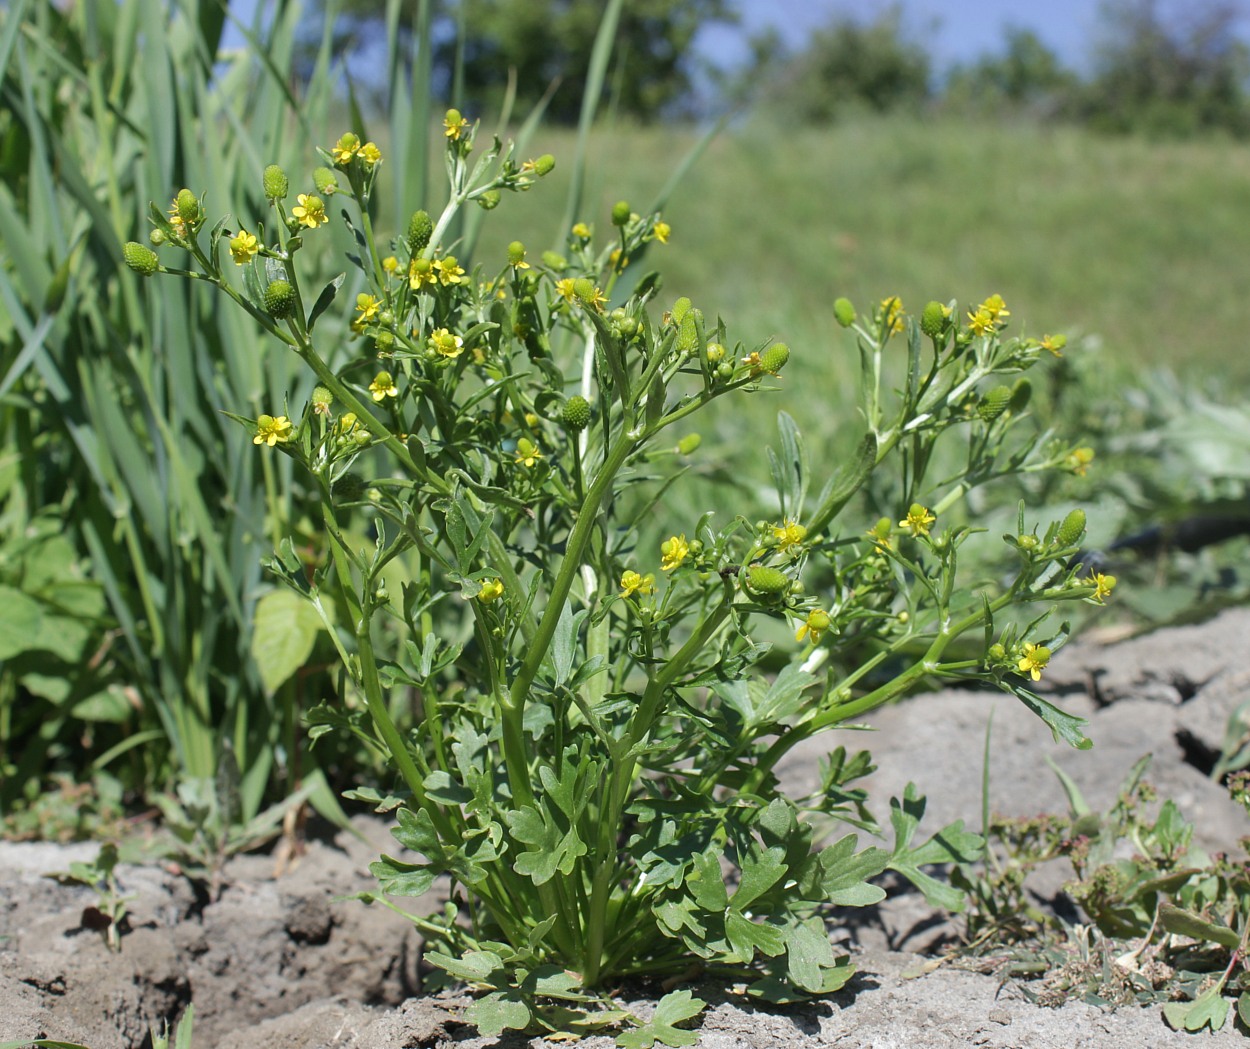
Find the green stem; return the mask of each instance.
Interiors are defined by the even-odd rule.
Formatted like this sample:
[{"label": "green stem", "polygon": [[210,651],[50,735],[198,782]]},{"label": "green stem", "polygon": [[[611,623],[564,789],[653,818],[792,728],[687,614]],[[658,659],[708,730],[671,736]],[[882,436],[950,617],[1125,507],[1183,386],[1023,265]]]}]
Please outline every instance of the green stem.
[{"label": "green stem", "polygon": [[528,760],[525,753],[523,721],[525,703],[530,689],[549,648],[570,590],[579,571],[596,519],[599,508],[615,477],[626,461],[636,442],[623,433],[616,444],[610,451],[596,476],[578,513],[577,520],[566,544],[566,551],[550,593],[546,607],[504,704],[503,741],[509,779],[518,806],[531,802],[533,797],[528,774]]}]

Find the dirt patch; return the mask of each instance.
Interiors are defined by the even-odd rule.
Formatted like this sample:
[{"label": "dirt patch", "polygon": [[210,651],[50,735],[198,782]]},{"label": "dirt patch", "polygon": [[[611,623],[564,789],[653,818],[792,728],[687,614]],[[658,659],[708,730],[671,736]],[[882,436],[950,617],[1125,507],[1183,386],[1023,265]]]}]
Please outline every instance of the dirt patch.
[{"label": "dirt patch", "polygon": [[[278,877],[266,856],[232,859],[220,900],[208,901],[183,878],[157,868],[119,867],[122,889],[135,896],[121,953],[110,953],[93,925],[91,891],[54,883],[41,875],[93,857],[96,846],[0,843],[0,1040],[44,1037],[80,1042],[94,1049],[145,1049],[150,1027],[176,1019],[195,1001],[195,1049],[385,1049],[402,1047],[515,1049],[546,1044],[519,1036],[483,1040],[456,1020],[464,999],[422,996],[417,963],[420,942],[409,926],[388,910],[337,898],[374,887],[366,866],[389,841],[383,826],[361,818],[348,833],[313,842],[296,868]],[[1250,610],[1233,610],[1202,626],[1176,629],[1113,645],[1078,643],[1059,653],[1046,673],[1053,700],[1089,718],[1094,750],[1080,753],[1052,742],[1045,726],[1011,698],[988,692],[943,691],[880,712],[869,736],[843,734],[839,742],[871,749],[879,767],[869,784],[878,808],[914,779],[930,797],[928,828],[959,818],[980,826],[982,752],[987,720],[992,710],[991,798],[996,809],[1013,816],[1065,810],[1065,798],[1046,756],[1073,777],[1094,807],[1106,805],[1137,758],[1154,753],[1149,779],[1197,825],[1198,845],[1231,851],[1250,827],[1208,773],[1231,713],[1250,696],[1250,675],[1237,664],[1250,641]],[[944,965],[920,976],[921,956],[952,937],[955,928],[901,885],[889,885],[891,895],[880,906],[849,914],[833,938],[854,954],[859,974],[842,994],[803,1009],[760,1010],[717,985],[695,989],[708,1003],[698,1044],[706,1049],[837,1046],[841,1049],[955,1046],[1136,1049],[1194,1044],[1164,1027],[1157,1008],[1104,1011],[1077,1003],[1042,1010],[997,978]],[[828,742],[793,753],[782,772],[791,787],[810,781]],[[1202,1045],[1244,1045],[1243,1035],[1230,1030],[1201,1038]],[[586,1049],[608,1049],[612,1038],[591,1038]],[[641,1000],[630,1007],[644,1017],[653,1005]]]}]

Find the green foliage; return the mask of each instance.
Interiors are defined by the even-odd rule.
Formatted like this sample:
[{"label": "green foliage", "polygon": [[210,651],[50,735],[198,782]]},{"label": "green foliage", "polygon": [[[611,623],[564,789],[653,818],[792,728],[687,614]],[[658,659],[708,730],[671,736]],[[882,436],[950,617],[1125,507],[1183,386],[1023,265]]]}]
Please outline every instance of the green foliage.
[{"label": "green foliage", "polygon": [[89,862],[74,861],[68,871],[51,873],[44,875],[63,884],[76,884],[85,886],[93,890],[97,897],[97,909],[104,920],[103,930],[106,943],[111,951],[121,951],[121,925],[127,914],[126,903],[135,897],[122,895],[115,872],[118,861],[118,850],[115,844],[107,843],[101,846],[95,859]]},{"label": "green foliage", "polygon": [[1235,4],[1218,0],[1162,6],[1158,0],[1108,0],[1103,7],[1104,38],[1098,50],[1094,76],[1074,95],[1071,107],[1078,116],[1100,129],[1119,132],[1138,131],[1156,135],[1181,136],[1217,130],[1243,137],[1250,131],[1250,105],[1246,85],[1250,70],[1250,50],[1238,35],[1240,12]]},{"label": "green foliage", "polygon": [[[173,1044],[175,1049],[191,1049],[194,1020],[194,1004],[188,1004],[180,1021],[177,1026]],[[154,1029],[150,1033],[153,1049],[170,1049],[170,1036],[167,1022],[163,1024],[160,1034]]]},{"label": "green foliage", "polygon": [[1038,117],[1055,116],[1078,84],[1077,76],[1061,63],[1058,56],[1031,30],[1008,27],[1002,53],[983,56],[969,65],[957,66],[949,76],[941,100],[945,107],[961,110],[967,108],[995,111],[1028,112]]},{"label": "green foliage", "polygon": [[[383,157],[349,133],[320,156],[335,166],[366,289],[343,305],[336,276],[315,295],[303,273],[302,251],[329,232],[308,200],[240,219],[264,240],[196,220],[177,229],[154,207],[164,267],[212,285],[304,363],[320,385],[315,396],[233,419],[247,428],[254,454],[297,463],[318,490],[329,551],[310,569],[285,542],[269,567],[312,606],[343,657],[343,691],[311,715],[317,737],[337,726],[384,754],[402,785],[391,798],[362,789],[352,795],[397,813],[396,841],[410,853],[374,863],[382,901],[425,893],[439,876],[451,876],[454,900],[441,918],[411,917],[434,947],[429,960],[486,992],[472,1014],[484,1029],[567,1030],[606,1023],[594,993],[625,976],[679,974],[696,958],[706,970],[748,980],[748,993],[782,1003],[840,988],[853,972],[823,932],[830,908],[879,901],[872,877],[893,868],[946,906],[960,900],[924,868],[971,860],[983,843],[956,823],[917,843],[924,803],[912,787],[892,808],[893,848],[861,847],[854,833],[822,846],[813,819],[849,818],[875,831],[854,781],[871,767],[865,757],[832,756],[819,792],[796,803],[779,795],[774,769],[794,746],[937,678],[978,679],[1014,694],[1070,744],[1087,747],[1080,722],[1028,690],[1067,629],[1041,627],[1054,603],[1095,596],[1069,563],[1085,530],[1080,514],[1043,527],[1020,516],[1004,543],[1015,563],[1008,585],[971,588],[959,572],[960,549],[978,532],[944,518],[983,483],[1063,466],[1072,449],[1033,429],[1019,378],[1007,403],[978,414],[983,394],[1036,365],[1047,345],[1005,335],[1009,310],[997,294],[967,312],[950,302],[925,343],[894,297],[852,321],[861,367],[863,438],[842,469],[812,471],[800,429],[780,412],[778,446],[769,452],[774,520],[675,516],[665,500],[700,443],[678,436],[707,405],[779,388],[798,357],[780,342],[745,345],[683,297],[667,312],[657,307],[658,278],[634,269],[669,232],[661,216],[615,207],[602,244],[587,222],[571,226],[561,258],[530,263],[518,242],[466,272],[449,239],[467,205],[540,191],[553,166],[523,161],[498,140],[477,151],[477,128],[451,109],[444,118],[449,200],[426,237],[381,239],[370,221]],[[302,306],[281,324],[263,307],[265,281],[287,280]],[[638,1040],[684,1038],[671,1027],[694,1003],[676,1001]],[[419,705],[416,733],[401,733],[393,716],[406,689]],[[891,512],[870,535],[857,496],[868,492]],[[362,337],[354,352],[330,364],[347,331]],[[669,537],[653,546],[646,533],[659,515]],[[585,403],[571,427],[564,416],[573,395]],[[964,465],[951,476],[939,464],[950,453]],[[337,621],[324,613],[330,597],[346,607]]]},{"label": "green foliage", "polygon": [[930,98],[931,59],[922,41],[911,38],[906,31],[901,4],[884,6],[869,20],[841,15],[810,33],[806,47],[796,55],[782,57],[775,53],[761,58],[762,70],[750,72],[752,78],[766,77],[765,104],[791,120],[823,124],[862,110],[877,114],[898,110],[916,110]]},{"label": "green foliage", "polygon": [[[952,883],[969,895],[967,953],[1008,959],[1006,972],[1038,981],[1021,985],[1027,997],[1054,1006],[1072,997],[1096,1005],[1162,1003],[1164,1020],[1177,1031],[1220,1030],[1228,1020],[1234,1000],[1242,1022],[1250,1011],[1250,981],[1241,962],[1250,933],[1250,882],[1245,861],[1223,854],[1209,856],[1192,845],[1194,829],[1170,799],[1154,808],[1155,794],[1143,778],[1150,760],[1147,755],[1131,769],[1115,801],[1105,813],[1092,812],[1072,780],[1056,770],[1069,798],[1069,816],[994,821],[989,830],[984,867],[960,867]],[[1089,925],[1072,925],[1036,908],[1024,887],[1026,876],[1040,865],[1062,858],[1069,860],[1073,875],[1064,890],[1081,910]],[[1230,794],[1250,812],[1249,776],[1241,772],[1229,778]]]},{"label": "green foliage", "polygon": [[[524,113],[544,103],[549,118],[557,123],[576,124],[591,81],[591,54],[606,8],[599,0],[445,0],[441,3],[404,0],[397,25],[414,25],[417,7],[434,7],[434,79],[447,99],[476,117],[497,113],[513,106]],[[708,24],[734,22],[738,18],[727,0],[634,0],[622,6],[613,36],[615,55],[609,81],[595,90],[605,90],[616,113],[645,121],[691,109],[695,59],[691,48],[696,33]],[[390,18],[374,0],[341,0],[337,5],[336,50],[362,51],[383,35]]]}]

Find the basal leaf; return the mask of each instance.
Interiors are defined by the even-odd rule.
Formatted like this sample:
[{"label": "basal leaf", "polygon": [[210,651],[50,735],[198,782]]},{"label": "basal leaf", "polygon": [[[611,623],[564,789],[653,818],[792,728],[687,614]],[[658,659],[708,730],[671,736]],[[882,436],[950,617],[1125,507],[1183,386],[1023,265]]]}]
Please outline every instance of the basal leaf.
[{"label": "basal leaf", "polygon": [[704,1001],[694,997],[690,991],[682,990],[668,993],[657,1004],[655,1015],[649,1023],[623,1033],[617,1039],[617,1045],[625,1049],[648,1049],[658,1043],[678,1049],[695,1044],[698,1040],[698,1033],[679,1029],[674,1025],[698,1016],[707,1005]]},{"label": "basal leaf", "polygon": [[465,1012],[465,1019],[476,1026],[480,1034],[486,1037],[495,1037],[507,1029],[525,1030],[531,1022],[531,1009],[519,992],[510,990],[494,992],[475,1002]]},{"label": "basal leaf", "polygon": [[321,617],[312,603],[291,590],[279,589],[267,594],[257,602],[250,648],[266,692],[271,694],[309,661],[318,633],[323,627]]}]

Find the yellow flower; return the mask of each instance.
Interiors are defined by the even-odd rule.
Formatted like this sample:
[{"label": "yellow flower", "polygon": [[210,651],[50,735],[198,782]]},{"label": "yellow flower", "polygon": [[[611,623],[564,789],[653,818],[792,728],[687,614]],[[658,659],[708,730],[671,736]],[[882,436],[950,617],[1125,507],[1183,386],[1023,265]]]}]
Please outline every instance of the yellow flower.
[{"label": "yellow flower", "polygon": [[433,268],[437,270],[439,282],[445,286],[457,284],[463,282],[465,271],[459,266],[456,258],[450,255],[433,262]]},{"label": "yellow flower", "polygon": [[591,238],[592,234],[590,227],[585,222],[578,222],[571,229],[573,236],[587,240]]},{"label": "yellow flower", "polygon": [[319,197],[300,193],[297,197],[297,206],[292,208],[292,214],[300,223],[308,228],[313,229],[329,221],[323,202]]},{"label": "yellow flower", "polygon": [[831,623],[831,618],[828,613],[820,609],[810,611],[806,620],[800,627],[796,635],[796,641],[801,642],[808,636],[812,644],[818,644],[824,632],[828,630]]},{"label": "yellow flower", "polygon": [[523,437],[518,440],[515,455],[515,461],[527,468],[532,468],[543,457],[534,443],[527,438]]},{"label": "yellow flower", "polygon": [[683,533],[679,536],[673,536],[661,543],[661,571],[670,571],[681,565],[689,555],[690,547]]},{"label": "yellow flower", "polygon": [[399,261],[395,256],[391,255],[382,260],[382,266],[389,276],[395,276],[399,269]]},{"label": "yellow flower", "polygon": [[629,256],[622,257],[621,248],[615,248],[610,254],[609,261],[613,268],[619,269],[623,269],[629,265]]},{"label": "yellow flower", "polygon": [[1066,343],[1066,336],[1061,334],[1057,335],[1052,335],[1046,334],[1042,340],[1040,346],[1051,353],[1056,357],[1063,357],[1062,350]]},{"label": "yellow flower", "polygon": [[424,284],[437,285],[438,278],[433,269],[433,265],[429,260],[422,258],[415,258],[410,262],[409,273],[410,288],[415,291],[419,291]]},{"label": "yellow flower", "polygon": [[905,518],[899,522],[899,527],[907,529],[913,537],[928,536],[932,525],[937,520],[929,509],[917,503],[912,503]]},{"label": "yellow flower", "polygon": [[236,265],[243,265],[251,261],[257,254],[259,250],[259,242],[256,236],[241,229],[229,242],[229,246],[232,257]]},{"label": "yellow flower", "polygon": [[979,309],[985,311],[990,314],[991,318],[996,322],[1003,318],[1010,316],[1010,311],[1007,310],[1002,296],[998,294],[993,294],[980,305]]},{"label": "yellow flower", "polygon": [[445,136],[452,141],[458,141],[462,136],[469,125],[469,121],[456,109],[449,109],[446,114],[444,122]]},{"label": "yellow flower", "polygon": [[387,397],[395,397],[399,394],[391,374],[386,371],[379,371],[368,388],[375,402],[381,402]]},{"label": "yellow flower", "polygon": [[1072,450],[1065,458],[1064,466],[1076,476],[1085,476],[1091,463],[1095,456],[1094,449],[1087,447],[1080,447]]},{"label": "yellow flower", "polygon": [[361,148],[358,136],[350,131],[341,136],[337,143],[331,149],[331,155],[336,165],[346,166]]},{"label": "yellow flower", "polygon": [[661,221],[656,221],[654,228],[654,234],[656,239],[663,244],[667,244],[671,233],[671,227],[667,222]]},{"label": "yellow flower", "polygon": [[1089,598],[1100,604],[1109,596],[1116,585],[1118,579],[1113,575],[1105,575],[1101,573],[1096,573],[1081,581],[1085,586],[1091,586],[1095,588],[1095,592]]},{"label": "yellow flower", "polygon": [[653,573],[642,575],[632,570],[626,570],[621,577],[620,584],[622,588],[620,597],[630,597],[636,593],[640,595],[647,595],[654,592],[655,577]]},{"label": "yellow flower", "polygon": [[757,377],[763,374],[764,370],[759,352],[755,351],[742,359],[741,363],[749,368],[751,377]]},{"label": "yellow flower", "polygon": [[187,235],[186,225],[179,212],[177,198],[175,198],[169,212],[169,221],[176,234],[181,238],[185,238]]},{"label": "yellow flower", "polygon": [[891,296],[882,300],[880,304],[881,325],[888,336],[904,331],[904,323],[903,319],[906,315],[901,300],[898,296]]},{"label": "yellow flower", "polygon": [[1035,681],[1040,680],[1042,672],[1045,668],[1051,656],[1051,652],[1047,647],[1036,645],[1032,643],[1025,643],[1022,656],[1017,663],[1017,667],[1022,673],[1026,673]]},{"label": "yellow flower", "polygon": [[453,359],[459,356],[463,351],[463,340],[460,336],[452,334],[447,328],[440,328],[433,331],[427,340],[428,346],[440,355],[449,359]]},{"label": "yellow flower", "polygon": [[257,430],[252,442],[257,445],[265,444],[272,448],[277,442],[286,442],[291,438],[292,430],[292,425],[289,419],[285,416],[274,417],[262,414],[257,421]]},{"label": "yellow flower", "polygon": [[500,579],[483,581],[477,595],[478,600],[487,603],[493,601],[502,596],[504,591],[504,587]]},{"label": "yellow flower", "polygon": [[574,278],[565,278],[555,282],[555,290],[567,301],[571,303],[575,300],[576,296],[574,288],[575,281]]},{"label": "yellow flower", "polygon": [[969,327],[975,335],[981,336],[992,333],[995,329],[995,321],[993,316],[987,309],[981,308],[968,314]]},{"label": "yellow flower", "polygon": [[381,300],[366,293],[362,293],[357,296],[356,310],[361,314],[360,320],[365,321],[373,320],[379,313],[383,304]]},{"label": "yellow flower", "polygon": [[787,551],[802,544],[808,532],[805,527],[793,520],[787,520],[780,525],[772,526],[774,537],[780,550]]},{"label": "yellow flower", "polygon": [[378,146],[371,141],[361,146],[359,150],[359,155],[361,159],[367,166],[371,168],[382,161],[382,155]]}]

